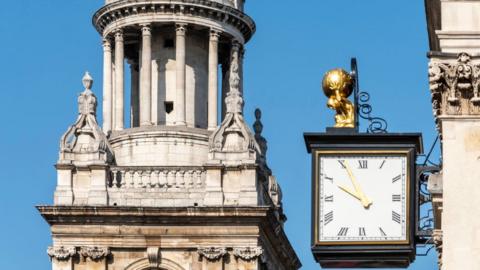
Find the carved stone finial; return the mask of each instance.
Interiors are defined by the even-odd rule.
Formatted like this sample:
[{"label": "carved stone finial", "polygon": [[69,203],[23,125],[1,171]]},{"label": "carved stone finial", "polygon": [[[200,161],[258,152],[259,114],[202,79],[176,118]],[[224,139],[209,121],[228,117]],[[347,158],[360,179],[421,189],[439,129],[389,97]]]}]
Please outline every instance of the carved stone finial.
[{"label": "carved stone finial", "polygon": [[240,68],[239,57],[240,46],[238,42],[234,42],[232,45],[231,60],[230,72],[229,77],[229,84],[230,88],[225,99],[226,107],[226,113],[236,113],[243,114],[243,107],[244,103],[243,98],[240,91],[240,87],[241,81],[239,72]]},{"label": "carved stone finial", "polygon": [[227,253],[227,251],[225,247],[199,247],[197,250],[197,251],[200,256],[205,258],[210,261],[215,261],[220,259],[226,255]]},{"label": "carved stone finial", "polygon": [[260,247],[238,247],[233,249],[233,254],[236,258],[240,258],[246,261],[249,261],[255,259],[259,257],[263,254],[263,249]]},{"label": "carved stone finial", "polygon": [[89,73],[87,72],[86,72],[82,80],[85,90],[80,94],[78,98],[78,102],[79,114],[86,115],[91,114],[96,118],[97,99],[93,92],[92,93],[91,88],[93,84],[93,80]]},{"label": "carved stone finial", "polygon": [[82,80],[83,84],[83,85],[85,88],[85,90],[91,90],[93,83],[93,79],[89,73],[90,72],[86,71],[84,76]]},{"label": "carved stone finial", "polygon": [[82,247],[80,250],[80,255],[85,258],[89,258],[94,261],[98,261],[103,259],[109,256],[111,253],[108,247]]},{"label": "carved stone finial", "polygon": [[253,126],[255,133],[255,138],[260,147],[262,155],[266,158],[266,153],[268,149],[267,142],[267,140],[262,136],[263,126],[261,119],[262,113],[261,111],[258,107],[255,111],[255,116],[256,120]]},{"label": "carved stone finial", "polygon": [[58,260],[63,261],[68,260],[74,256],[76,255],[76,248],[74,247],[69,247],[59,246],[57,247],[48,247],[47,252],[47,253],[50,257],[51,258],[55,258]]},{"label": "carved stone finial", "polygon": [[225,98],[226,112],[225,117],[219,128],[213,133],[210,139],[210,152],[216,152],[231,153],[237,156],[231,160],[242,161],[249,159],[256,159],[256,153],[263,153],[254,136],[243,119],[243,108],[244,102],[240,89],[241,85],[239,52],[241,47],[240,43],[235,41],[232,45],[230,61],[230,69],[228,77],[229,83],[229,90]]},{"label": "carved stone finial", "polygon": [[[72,159],[72,156],[67,154],[68,153],[86,154],[99,152],[105,156],[105,161],[111,161],[113,158],[113,152],[105,135],[97,123],[96,115],[97,99],[91,89],[93,83],[93,79],[87,71],[82,80],[85,90],[77,97],[78,105],[79,115],[76,121],[61,138],[60,147],[60,161],[66,160],[68,155],[68,159]],[[78,139],[83,136],[84,140],[80,140]]]}]

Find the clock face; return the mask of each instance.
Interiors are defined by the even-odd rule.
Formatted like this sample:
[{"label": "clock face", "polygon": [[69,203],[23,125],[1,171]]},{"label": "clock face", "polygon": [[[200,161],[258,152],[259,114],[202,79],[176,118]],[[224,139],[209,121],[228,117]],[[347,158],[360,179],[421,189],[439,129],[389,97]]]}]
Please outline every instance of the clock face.
[{"label": "clock face", "polygon": [[341,244],[348,244],[352,242],[388,243],[406,243],[408,240],[409,194],[407,155],[402,153],[375,154],[366,152],[365,154],[349,153],[338,153],[319,154],[317,161],[318,192],[317,197],[319,207],[317,211],[318,232],[316,241],[320,244],[332,243]]}]

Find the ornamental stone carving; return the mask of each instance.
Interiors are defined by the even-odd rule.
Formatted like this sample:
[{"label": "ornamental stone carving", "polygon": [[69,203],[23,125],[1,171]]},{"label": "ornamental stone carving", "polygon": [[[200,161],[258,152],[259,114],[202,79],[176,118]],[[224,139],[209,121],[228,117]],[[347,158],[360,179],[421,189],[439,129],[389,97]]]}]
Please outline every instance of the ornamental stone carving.
[{"label": "ornamental stone carving", "polygon": [[147,256],[150,268],[153,269],[158,269],[160,262],[161,257],[160,254],[160,248],[158,247],[148,247],[147,250]]},{"label": "ornamental stone carving", "polygon": [[86,259],[86,258],[90,258],[91,260],[96,261],[101,260],[109,256],[111,253],[108,247],[82,247],[80,250],[80,255]]},{"label": "ornamental stone carving", "polygon": [[260,148],[261,152],[264,157],[266,157],[267,151],[268,150],[267,141],[262,135],[263,127],[261,120],[262,113],[260,109],[258,107],[255,111],[255,117],[256,121],[255,121],[253,126],[255,134],[255,138]]},{"label": "ornamental stone carving", "polygon": [[48,247],[47,252],[47,253],[50,257],[51,258],[56,258],[57,260],[64,261],[68,260],[76,255],[76,248],[74,247],[69,247],[60,246],[56,247]]},{"label": "ornamental stone carving", "polygon": [[431,59],[429,66],[429,81],[432,97],[433,111],[435,116],[446,115],[480,115],[480,98],[479,94],[480,80],[480,62],[474,63],[471,56],[466,53],[460,53],[455,60],[443,59]]},{"label": "ornamental stone carving", "polygon": [[91,89],[93,83],[93,79],[87,71],[82,80],[85,90],[77,97],[79,114],[75,124],[69,127],[66,133],[62,136],[60,144],[60,162],[75,159],[74,154],[86,155],[90,155],[89,159],[96,160],[101,159],[107,162],[111,161],[113,158],[113,152],[105,135],[97,123],[96,115],[97,99]]},{"label": "ornamental stone carving", "polygon": [[227,253],[227,251],[225,247],[206,247],[204,248],[198,248],[198,250],[197,251],[200,256],[205,258],[210,261],[215,261],[220,259],[226,255]]},{"label": "ornamental stone carving", "polygon": [[210,142],[210,147],[211,151],[235,153],[253,151],[261,153],[260,147],[256,141],[254,136],[245,122],[243,116],[243,107],[244,103],[241,91],[240,90],[241,81],[239,72],[240,68],[239,59],[240,45],[237,41],[232,44],[232,49],[230,61],[229,84],[229,91],[225,97],[226,113],[225,118],[219,127],[212,135]]},{"label": "ornamental stone carving", "polygon": [[233,254],[236,258],[240,258],[244,260],[249,261],[255,259],[259,257],[263,254],[263,249],[260,247],[237,247],[233,249]]}]

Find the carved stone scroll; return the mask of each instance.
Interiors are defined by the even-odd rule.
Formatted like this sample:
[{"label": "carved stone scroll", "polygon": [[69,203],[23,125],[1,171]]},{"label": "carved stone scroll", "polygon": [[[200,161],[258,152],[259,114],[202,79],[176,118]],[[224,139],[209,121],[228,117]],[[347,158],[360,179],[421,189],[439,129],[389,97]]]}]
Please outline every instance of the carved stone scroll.
[{"label": "carved stone scroll", "polygon": [[60,261],[64,261],[68,260],[76,255],[77,252],[75,247],[69,247],[60,246],[56,247],[48,247],[47,252],[47,253],[50,257],[51,258],[55,258]]},{"label": "carved stone scroll", "polygon": [[103,259],[109,256],[111,253],[108,247],[82,247],[80,250],[80,255],[85,258],[89,258],[94,261],[102,260]]},{"label": "carved stone scroll", "polygon": [[233,254],[236,258],[240,258],[246,261],[249,261],[255,259],[259,257],[263,254],[263,249],[260,247],[238,247],[233,249]]},{"label": "carved stone scroll", "polygon": [[210,261],[215,261],[220,259],[226,255],[227,253],[227,251],[225,247],[207,247],[205,248],[198,248],[198,250],[197,251],[200,256],[205,258]]}]

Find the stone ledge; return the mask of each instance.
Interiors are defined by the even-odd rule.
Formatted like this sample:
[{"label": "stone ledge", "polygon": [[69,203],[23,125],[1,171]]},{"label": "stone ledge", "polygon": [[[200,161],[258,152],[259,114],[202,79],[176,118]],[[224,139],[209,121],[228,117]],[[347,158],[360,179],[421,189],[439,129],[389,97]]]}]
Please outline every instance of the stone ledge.
[{"label": "stone ledge", "polygon": [[[112,3],[103,7],[96,12],[92,20],[93,25],[101,35],[109,25],[117,23],[121,18],[130,17],[146,16],[151,20],[152,14],[156,15],[160,14],[175,15],[177,18],[179,14],[190,17],[197,18],[205,18],[214,22],[225,24],[237,29],[243,34],[246,43],[252,37],[256,30],[256,26],[253,19],[238,9],[217,2],[206,0],[149,0],[131,1],[126,0]],[[171,17],[168,21],[172,21]]]}]

